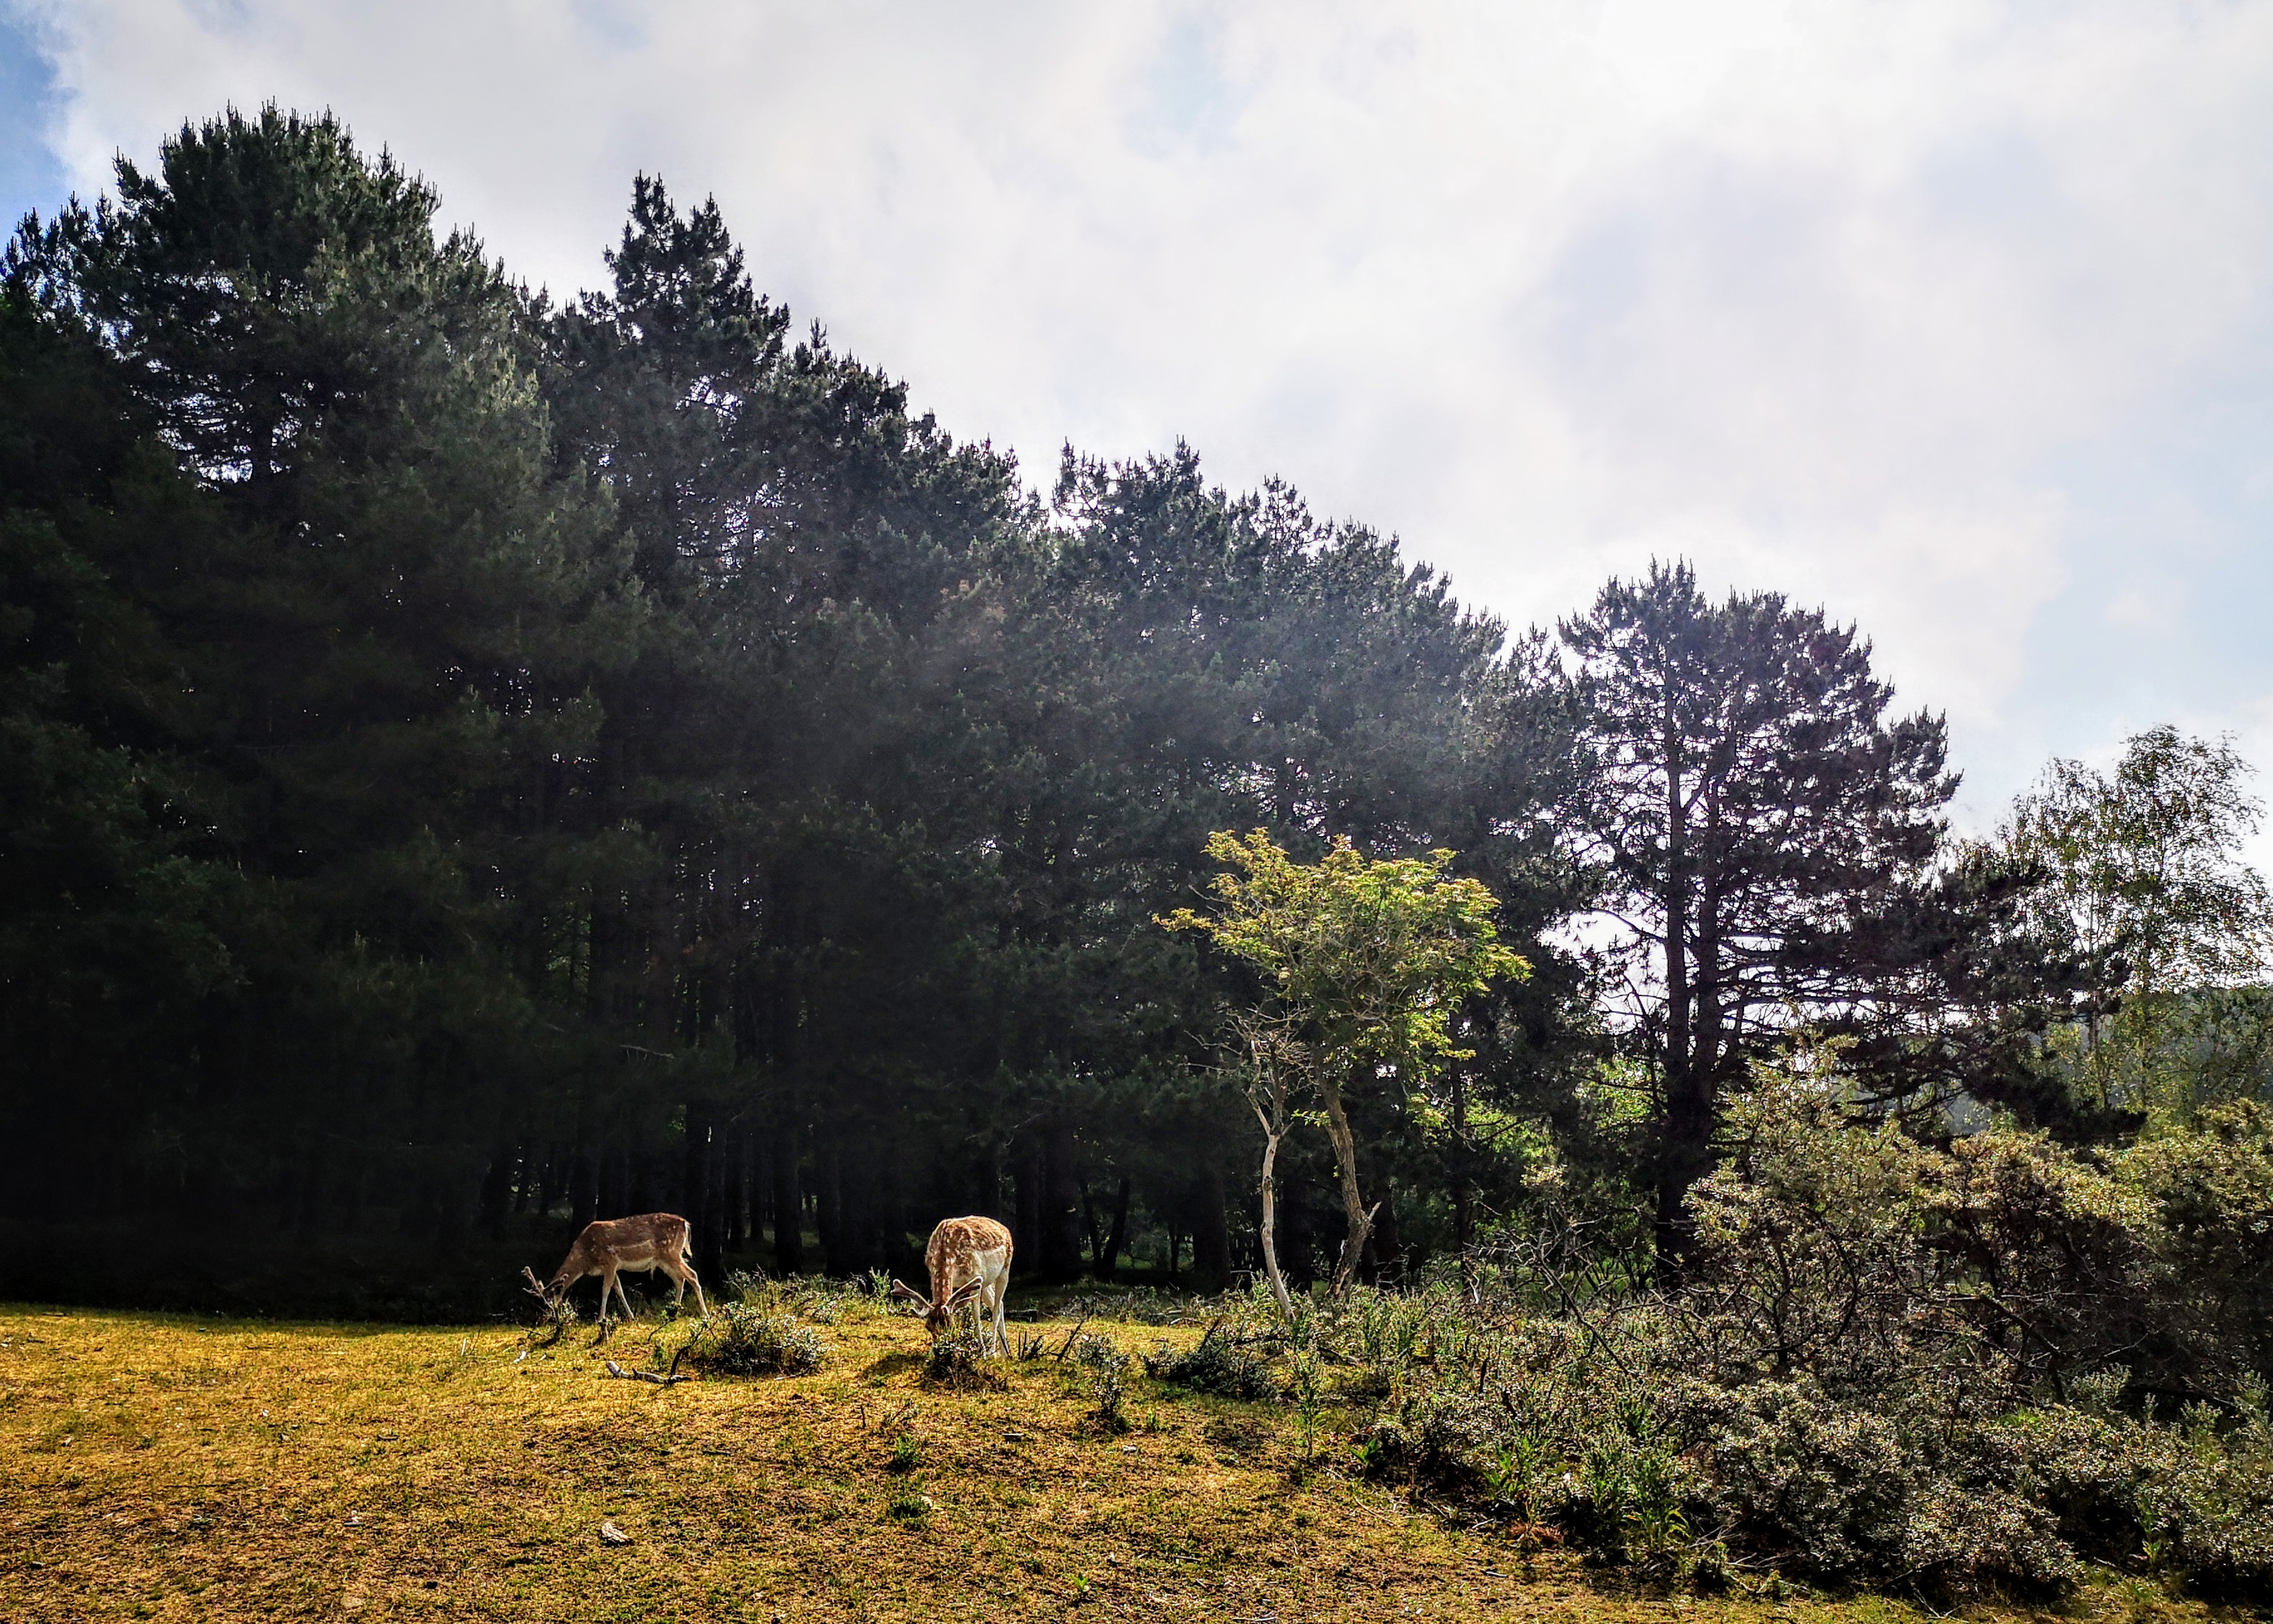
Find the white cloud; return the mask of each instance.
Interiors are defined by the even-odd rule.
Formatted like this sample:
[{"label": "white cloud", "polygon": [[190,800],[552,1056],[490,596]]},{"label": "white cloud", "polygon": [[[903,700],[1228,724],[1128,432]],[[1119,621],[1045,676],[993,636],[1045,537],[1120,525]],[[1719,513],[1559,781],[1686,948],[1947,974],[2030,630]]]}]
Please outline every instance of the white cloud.
[{"label": "white cloud", "polygon": [[[1776,586],[1864,623],[1909,702],[1948,707],[1977,788],[2001,795],[2053,748],[2086,748],[2119,710],[2231,718],[2273,684],[2273,657],[2235,640],[2224,666],[2192,650],[2164,687],[2109,691],[2066,677],[2113,647],[2136,671],[2202,640],[2214,572],[2261,552],[2272,503],[2246,436],[2200,447],[2175,431],[2209,389],[2250,422],[2273,407],[2273,4],[1871,4],[1636,0],[1417,4],[1134,3],[1113,7],[669,4],[307,5],[255,0],[86,0],[42,11],[70,97],[56,145],[80,186],[99,188],[114,149],[146,157],[170,123],[229,102],[329,105],[431,177],[518,269],[561,289],[596,281],[636,167],[660,170],[683,196],[715,190],[764,286],[911,383],[956,432],[1012,445],[1045,477],[1061,440],[1123,455],[1188,436],[1229,483],[1285,473],[1322,509],[1392,527],[1477,599],[1519,622],[1576,608],[1606,571],[1685,553],[1717,583]],[[2174,581],[2125,553],[2125,527],[2191,514]],[[2095,470],[2127,455],[2125,493],[2111,497]]]}]

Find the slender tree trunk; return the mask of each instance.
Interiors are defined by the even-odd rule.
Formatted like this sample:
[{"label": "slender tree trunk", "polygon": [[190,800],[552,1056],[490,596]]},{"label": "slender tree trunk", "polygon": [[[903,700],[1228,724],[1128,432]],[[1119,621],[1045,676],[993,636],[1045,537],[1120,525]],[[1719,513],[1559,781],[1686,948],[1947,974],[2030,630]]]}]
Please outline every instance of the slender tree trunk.
[{"label": "slender tree trunk", "polygon": [[840,1274],[846,1271],[845,1240],[843,1231],[843,1184],[840,1150],[832,1136],[823,1146],[816,1145],[815,1169],[818,1180],[816,1191],[816,1224],[822,1250],[825,1270],[831,1274]]},{"label": "slender tree trunk", "polygon": [[1264,1086],[1264,1100],[1249,1100],[1266,1137],[1261,1169],[1258,1237],[1264,1270],[1283,1316],[1291,1326],[1294,1315],[1291,1296],[1277,1250],[1278,1154],[1287,1128],[1287,1094],[1284,1077],[1274,1067],[1266,1071]]},{"label": "slender tree trunk", "polygon": [[1464,1069],[1456,1064],[1451,1078],[1452,1116],[1452,1192],[1454,1213],[1455,1241],[1463,1282],[1473,1287],[1474,1276],[1473,1253],[1474,1228],[1474,1200],[1471,1184],[1467,1119],[1467,1075]]},{"label": "slender tree trunk", "polygon": [[1664,754],[1667,765],[1667,872],[1663,903],[1667,1029],[1663,1065],[1665,1114],[1661,1142],[1655,1230],[1658,1268],[1669,1285],[1680,1278],[1688,1249],[1683,1205],[1688,1189],[1700,1172],[1709,1134],[1709,1102],[1698,1099],[1701,1079],[1693,1056],[1689,950],[1689,860],[1687,848],[1685,767],[1672,681],[1668,679],[1663,697]]},{"label": "slender tree trunk", "polygon": [[1002,1222],[1015,1215],[1005,1209],[1002,1195],[1001,1149],[998,1142],[990,1135],[986,1141],[977,1174],[978,1190],[972,1211]]},{"label": "slender tree trunk", "polygon": [[550,1147],[540,1182],[538,1207],[541,1216],[548,1216],[565,1197],[569,1188],[572,1158],[567,1147],[556,1144]]},{"label": "slender tree trunk", "polygon": [[1013,1226],[1014,1267],[1031,1271],[1041,1270],[1044,1257],[1043,1222],[1046,1154],[1039,1135],[1029,1132],[1021,1147],[1016,1177],[1016,1219]]},{"label": "slender tree trunk", "polygon": [[1374,1211],[1373,1247],[1378,1268],[1380,1283],[1388,1287],[1402,1283],[1406,1265],[1396,1219],[1396,1199],[1392,1177],[1384,1170],[1379,1174],[1375,1188],[1377,1193]]},{"label": "slender tree trunk", "polygon": [[1193,1218],[1193,1272],[1198,1282],[1207,1289],[1220,1290],[1229,1286],[1232,1269],[1229,1226],[1225,1178],[1221,1166],[1211,1161],[1203,1167]]},{"label": "slender tree trunk", "polygon": [[1111,1281],[1114,1276],[1118,1259],[1125,1242],[1132,1192],[1132,1181],[1125,1172],[1120,1179],[1112,1222],[1106,1241],[1099,1274],[1101,1280]]},{"label": "slender tree trunk", "polygon": [[1090,1272],[1093,1277],[1101,1281],[1107,1278],[1105,1254],[1105,1237],[1100,1211],[1085,1178],[1079,1179],[1082,1221],[1087,1244]]},{"label": "slender tree trunk", "polygon": [[800,1137],[794,1116],[785,1111],[776,1124],[772,1145],[771,1174],[773,1244],[776,1274],[785,1276],[801,1274],[806,1267],[802,1238],[803,1205],[799,1179]]},{"label": "slender tree trunk", "polygon": [[1320,1087],[1326,1109],[1327,1126],[1335,1154],[1339,1181],[1347,1223],[1347,1233],[1333,1277],[1333,1289],[1338,1294],[1345,1290],[1354,1279],[1373,1228],[1357,1177],[1354,1140],[1339,1082],[1330,1075],[1320,1075]]},{"label": "slender tree trunk", "polygon": [[753,1231],[750,1189],[751,1136],[746,1130],[736,1132],[729,1142],[728,1180],[726,1190],[726,1240],[731,1248],[739,1249],[750,1240]]},{"label": "slender tree trunk", "polygon": [[695,1271],[704,1282],[716,1282],[723,1270],[723,1210],[719,1197],[716,1133],[709,1104],[689,1101],[685,1107],[685,1139],[683,1152],[685,1199]]},{"label": "slender tree trunk", "polygon": [[572,1222],[579,1232],[596,1217],[598,1192],[592,1156],[588,1147],[580,1142],[575,1151],[570,1169],[568,1195],[572,1209]]},{"label": "slender tree trunk", "polygon": [[301,1158],[296,1216],[297,1238],[304,1244],[314,1238],[322,1228],[323,1206],[327,1187],[326,1154],[319,1147],[310,1147]]},{"label": "slender tree trunk", "polygon": [[492,1239],[502,1240],[505,1237],[514,1173],[514,1151],[512,1140],[501,1139],[493,1146],[481,1186],[479,1203],[484,1226]]},{"label": "slender tree trunk", "polygon": [[1076,1130],[1070,1123],[1054,1125],[1046,1134],[1043,1224],[1043,1270],[1045,1278],[1056,1284],[1077,1280],[1081,1268],[1080,1189],[1076,1170],[1078,1142]]}]

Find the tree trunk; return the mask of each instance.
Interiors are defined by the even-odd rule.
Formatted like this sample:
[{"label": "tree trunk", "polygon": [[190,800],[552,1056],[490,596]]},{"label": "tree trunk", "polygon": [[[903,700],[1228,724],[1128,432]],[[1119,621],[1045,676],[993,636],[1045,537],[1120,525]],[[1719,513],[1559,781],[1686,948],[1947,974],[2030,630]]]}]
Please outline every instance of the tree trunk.
[{"label": "tree trunk", "polygon": [[1329,1136],[1334,1149],[1339,1179],[1348,1229],[1333,1278],[1333,1289],[1338,1294],[1345,1290],[1354,1279],[1371,1231],[1371,1222],[1364,1203],[1356,1172],[1354,1140],[1338,1081],[1330,1075],[1320,1076],[1320,1086],[1325,1105]]},{"label": "tree trunk", "polygon": [[738,1250],[748,1237],[747,1177],[747,1141],[746,1134],[737,1132],[723,1137],[721,1151],[723,1172],[723,1244],[727,1250]]},{"label": "tree trunk", "polygon": [[1462,1279],[1472,1287],[1474,1280],[1473,1255],[1474,1224],[1473,1193],[1470,1180],[1466,1071],[1456,1064],[1451,1077],[1452,1115],[1452,1192],[1454,1213],[1455,1241]]},{"label": "tree trunk", "polygon": [[1232,1266],[1226,1185],[1221,1166],[1211,1162],[1203,1168],[1193,1218],[1193,1271],[1197,1282],[1207,1290],[1223,1290],[1230,1285]]},{"label": "tree trunk", "polygon": [[1086,1179],[1079,1178],[1082,1221],[1086,1242],[1090,1272],[1092,1278],[1106,1280],[1104,1254],[1105,1238],[1100,1213]]},{"label": "tree trunk", "polygon": [[816,1224],[822,1250],[824,1271],[833,1275],[845,1272],[846,1265],[841,1156],[839,1148],[832,1138],[823,1146],[816,1145]]},{"label": "tree trunk", "polygon": [[[313,1239],[321,1229],[325,1196],[327,1189],[326,1158],[319,1146],[308,1148],[301,1158],[297,1199],[296,1202],[297,1237],[303,1244]],[[502,1217],[496,1225],[501,1238]]]},{"label": "tree trunk", "polygon": [[514,1150],[511,1140],[501,1140],[493,1146],[480,1190],[479,1204],[483,1224],[492,1239],[505,1239],[514,1168]]},{"label": "tree trunk", "polygon": [[802,1241],[803,1204],[799,1184],[800,1136],[794,1118],[786,1114],[776,1124],[772,1144],[771,1178],[773,1244],[776,1274],[785,1276],[801,1274],[806,1265]]},{"label": "tree trunk", "polygon": [[1041,1269],[1044,1252],[1043,1231],[1045,1151],[1041,1138],[1030,1132],[1021,1144],[1016,1177],[1016,1217],[1013,1228],[1014,1267],[1031,1271]]},{"label": "tree trunk", "polygon": [[1294,1316],[1291,1296],[1278,1255],[1276,1232],[1278,1221],[1276,1163],[1283,1132],[1266,1124],[1266,1141],[1262,1164],[1258,1236],[1265,1271],[1282,1314],[1291,1326]]},{"label": "tree trunk", "polygon": [[723,1272],[723,1209],[719,1198],[716,1135],[709,1104],[690,1101],[686,1103],[683,1183],[694,1267],[699,1278],[714,1282]]},{"label": "tree trunk", "polygon": [[1002,1196],[1001,1150],[999,1143],[990,1136],[986,1142],[977,1173],[978,1187],[971,1211],[1001,1221],[1006,1221],[1015,1214],[1005,1210]]},{"label": "tree trunk", "polygon": [[1663,1066],[1665,1115],[1661,1139],[1655,1235],[1658,1267],[1664,1285],[1677,1283],[1684,1271],[1691,1237],[1683,1210],[1686,1192],[1703,1171],[1709,1152],[1710,1115],[1709,1081],[1694,1062],[1689,947],[1690,863],[1686,839],[1685,768],[1673,683],[1668,679],[1663,699],[1665,759],[1667,763],[1668,866],[1663,901],[1667,1033]]},{"label": "tree trunk", "polygon": [[1081,1269],[1081,1193],[1076,1173],[1077,1134],[1071,1124],[1060,1124],[1048,1130],[1045,1144],[1043,1235],[1043,1274],[1052,1283],[1066,1283],[1078,1279]]},{"label": "tree trunk", "polygon": [[581,1143],[575,1149],[570,1169],[567,1192],[572,1211],[572,1222],[579,1233],[597,1216],[597,1184],[589,1148]]},{"label": "tree trunk", "polygon": [[1373,1246],[1377,1263],[1379,1283],[1388,1287],[1402,1283],[1406,1265],[1397,1225],[1394,1187],[1390,1175],[1384,1170],[1379,1174],[1375,1188],[1377,1193],[1374,1214]]},{"label": "tree trunk", "polygon": [[1109,1282],[1114,1278],[1119,1256],[1126,1240],[1128,1220],[1131,1204],[1132,1185],[1130,1177],[1124,1173],[1120,1180],[1113,1218],[1105,1244],[1099,1276],[1102,1280]]}]

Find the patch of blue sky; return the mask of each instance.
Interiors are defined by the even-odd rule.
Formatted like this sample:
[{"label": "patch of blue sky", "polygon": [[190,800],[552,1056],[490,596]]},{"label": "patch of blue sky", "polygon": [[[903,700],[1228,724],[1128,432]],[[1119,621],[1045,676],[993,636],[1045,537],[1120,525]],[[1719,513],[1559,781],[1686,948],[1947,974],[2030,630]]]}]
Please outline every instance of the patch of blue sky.
[{"label": "patch of blue sky", "polygon": [[1200,19],[1187,17],[1177,21],[1166,34],[1142,81],[1142,94],[1126,127],[1129,140],[1136,150],[1154,158],[1180,151],[1211,151],[1222,145],[1239,111],[1236,91],[1222,73],[1207,26]]},{"label": "patch of blue sky", "polygon": [[69,194],[64,174],[49,140],[50,124],[58,110],[59,94],[52,63],[41,49],[29,25],[11,8],[0,4],[0,221],[10,232],[28,210],[50,216]]}]

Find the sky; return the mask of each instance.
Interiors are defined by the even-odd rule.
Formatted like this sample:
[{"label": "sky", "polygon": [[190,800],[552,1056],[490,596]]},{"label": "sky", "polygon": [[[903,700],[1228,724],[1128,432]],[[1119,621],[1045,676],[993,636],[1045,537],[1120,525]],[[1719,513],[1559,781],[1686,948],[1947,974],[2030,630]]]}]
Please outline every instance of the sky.
[{"label": "sky", "polygon": [[2234,735],[2253,761],[2273,762],[2273,2],[1614,0],[884,4],[852,0],[0,0],[0,206],[9,215],[104,190],[117,154],[146,162],[169,130],[229,104],[327,108],[440,187],[446,222],[471,224],[515,273],[562,296],[599,283],[637,171],[657,172],[684,201],[715,194],[761,288],[895,376],[956,435],[1009,447],[1045,486],[1064,444],[1118,458],[1189,441],[1228,487],[1286,477],[1321,515],[1367,521],[1450,574],[1461,598],[1519,627],[1580,611],[1606,576],[1686,557],[1711,590],[1772,589],[1861,626],[1903,706],[1947,713],[1964,826],[1985,829],[2053,754],[2110,762],[2126,734],[2158,723]]}]

